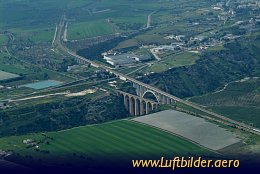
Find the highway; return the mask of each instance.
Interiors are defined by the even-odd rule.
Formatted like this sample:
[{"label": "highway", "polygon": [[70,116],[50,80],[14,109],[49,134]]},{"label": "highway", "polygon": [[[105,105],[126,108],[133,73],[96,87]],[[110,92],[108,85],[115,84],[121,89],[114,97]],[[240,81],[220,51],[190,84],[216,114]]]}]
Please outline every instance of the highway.
[{"label": "highway", "polygon": [[[236,127],[248,130],[250,132],[260,135],[260,130],[256,128],[237,121],[228,118],[223,116],[207,110],[193,103],[184,100],[170,94],[150,85],[137,80],[129,76],[116,71],[107,66],[97,63],[79,55],[78,55],[74,52],[70,50],[62,44],[61,39],[61,37],[59,37],[57,42],[61,49],[65,51],[70,55],[74,57],[78,60],[81,60],[87,63],[91,64],[91,66],[103,69],[109,72],[114,74],[122,79],[130,81],[146,88],[153,91],[163,95],[178,102],[182,103],[186,105],[213,116],[228,122],[232,123],[237,126]],[[65,26],[64,25],[64,16],[63,16],[60,23],[59,27],[63,27],[58,30],[58,32],[62,32],[62,31]],[[58,36],[61,36],[61,34],[58,34]]]}]

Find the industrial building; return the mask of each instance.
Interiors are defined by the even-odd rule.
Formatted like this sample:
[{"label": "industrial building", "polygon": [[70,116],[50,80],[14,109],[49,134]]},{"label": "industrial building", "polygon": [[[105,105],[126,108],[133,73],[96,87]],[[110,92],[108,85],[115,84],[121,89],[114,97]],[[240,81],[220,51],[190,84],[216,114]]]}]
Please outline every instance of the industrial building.
[{"label": "industrial building", "polygon": [[134,64],[145,61],[151,60],[151,56],[149,55],[143,55],[127,54],[118,54],[116,55],[104,55],[104,60],[105,58],[106,62],[116,67],[125,66],[133,65]]}]

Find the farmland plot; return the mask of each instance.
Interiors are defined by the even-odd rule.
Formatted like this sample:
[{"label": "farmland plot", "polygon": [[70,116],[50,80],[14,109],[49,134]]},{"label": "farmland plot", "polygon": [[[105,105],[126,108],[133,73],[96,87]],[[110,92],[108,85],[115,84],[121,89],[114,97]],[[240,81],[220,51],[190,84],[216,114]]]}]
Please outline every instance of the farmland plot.
[{"label": "farmland plot", "polygon": [[180,112],[172,110],[169,110],[157,113],[136,118],[132,119],[135,121],[150,125],[170,132],[181,136],[191,140],[203,146],[213,150],[219,150],[223,148],[239,142],[240,140],[235,135],[228,131],[214,124],[210,123],[203,119]]},{"label": "farmland plot", "polygon": [[3,80],[11,79],[13,78],[20,77],[18,75],[6,72],[0,70],[0,81]]}]

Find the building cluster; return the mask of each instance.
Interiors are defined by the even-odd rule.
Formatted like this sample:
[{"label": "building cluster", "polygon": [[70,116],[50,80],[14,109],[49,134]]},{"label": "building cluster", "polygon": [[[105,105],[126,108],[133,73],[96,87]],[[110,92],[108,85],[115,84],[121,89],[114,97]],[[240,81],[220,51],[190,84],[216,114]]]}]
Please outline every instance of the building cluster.
[{"label": "building cluster", "polygon": [[23,143],[24,144],[28,146],[36,146],[37,144],[34,140],[30,139],[26,139],[22,141]]},{"label": "building cluster", "polygon": [[[212,10],[218,14],[218,20],[226,22],[227,21],[232,21],[234,27],[239,29],[233,33],[231,32],[225,33],[225,35],[217,35],[216,37],[214,31],[210,32],[209,35],[199,35],[191,37],[187,37],[184,35],[169,35],[163,38],[169,40],[174,40],[170,45],[161,45],[153,46],[150,50],[159,61],[161,55],[166,51],[189,51],[193,52],[198,53],[216,45],[220,45],[226,42],[237,39],[241,37],[239,31],[242,31],[248,33],[252,31],[257,30],[260,23],[260,15],[252,17],[253,18],[243,21],[236,21],[236,14],[239,13],[239,9],[244,8],[249,8],[253,10],[260,9],[260,2],[256,0],[244,0],[228,1],[224,0],[212,6]],[[200,23],[193,22],[192,25],[200,25]]]},{"label": "building cluster", "polygon": [[151,60],[153,58],[149,55],[138,55],[131,53],[124,53],[120,54],[103,54],[104,58],[108,64],[110,64],[116,67],[121,67],[134,65],[134,64]]},{"label": "building cluster", "polygon": [[[207,13],[211,12],[212,14],[216,13],[218,15],[205,19],[212,22],[209,23],[213,28],[217,25],[211,21],[219,20],[224,22],[231,21],[236,31],[230,31],[222,35],[217,33],[213,30],[208,33],[198,35],[194,36],[188,36],[181,34],[174,34],[165,36],[164,39],[168,40],[172,40],[171,44],[163,45],[144,45],[141,47],[150,50],[151,55],[137,55],[133,53],[114,53],[113,51],[109,51],[103,54],[104,60],[109,64],[115,67],[127,67],[135,65],[139,63],[146,62],[154,58],[160,61],[162,56],[167,54],[170,52],[188,51],[196,53],[199,53],[211,47],[222,44],[231,40],[234,40],[241,37],[241,31],[249,33],[257,28],[256,26],[260,24],[260,15],[256,16],[244,21],[240,21],[236,19],[238,13],[240,15],[240,8],[248,8],[255,9],[260,7],[260,2],[253,0],[241,0],[229,1],[223,0],[211,6],[211,10],[206,10]],[[191,21],[188,23],[191,27],[194,26],[198,26],[208,24],[203,21]]]},{"label": "building cluster", "polygon": [[[199,53],[206,50],[210,47],[213,47],[217,45],[220,45],[227,41],[234,40],[242,36],[238,35],[234,35],[231,33],[227,33],[227,34],[221,37],[217,38],[213,36],[208,36],[200,35],[192,37],[187,38],[186,36],[182,35],[181,39],[179,39],[181,37],[177,37],[173,35],[168,36],[164,37],[168,39],[172,39],[176,40],[169,45],[163,45],[155,46],[157,45],[146,46],[146,48],[150,48],[151,53],[159,60],[161,59],[160,56],[165,52],[169,51],[173,52],[184,51],[188,51],[196,53]],[[178,41],[177,40],[176,38],[178,38]],[[210,33],[213,34],[215,33]]]}]

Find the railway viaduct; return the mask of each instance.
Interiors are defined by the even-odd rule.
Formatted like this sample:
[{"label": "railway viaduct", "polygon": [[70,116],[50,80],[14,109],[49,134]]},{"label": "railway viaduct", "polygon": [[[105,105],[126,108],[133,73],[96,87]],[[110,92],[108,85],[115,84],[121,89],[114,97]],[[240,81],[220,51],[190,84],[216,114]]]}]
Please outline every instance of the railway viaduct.
[{"label": "railway viaduct", "polygon": [[[78,55],[75,53],[69,50],[67,50],[68,53],[75,57],[77,62],[83,64],[89,64],[94,67],[98,68],[102,68],[108,72],[113,74],[122,80],[127,81],[132,83],[134,88],[136,89],[136,92],[137,96],[132,95],[130,94],[126,95],[126,92],[124,95],[129,97],[132,98],[137,99],[141,101],[148,101],[145,98],[146,95],[149,94],[153,95],[156,100],[154,101],[158,104],[172,104],[182,99],[180,99],[156,88],[150,85],[146,84],[131,77],[127,75],[121,73],[109,67],[95,62]],[[130,114],[133,115],[140,115],[147,114],[151,112],[149,106],[148,107],[143,111],[141,107],[140,111],[136,112],[136,110],[132,109],[132,102],[128,102],[131,103],[131,108],[129,104],[127,107],[125,102],[126,109],[129,109]],[[150,106],[151,102],[148,102]],[[123,94],[123,92],[120,93]]]},{"label": "railway viaduct", "polygon": [[117,95],[121,97],[123,97],[124,101],[124,105],[127,110],[129,111],[130,115],[135,116],[137,116],[149,114],[159,109],[158,108],[159,103],[155,101],[147,99],[121,91],[117,91]]},{"label": "railway viaduct", "polygon": [[[61,40],[60,37],[57,37],[57,43],[63,51],[65,51],[70,55],[74,57],[79,63],[87,64],[87,63],[94,67],[101,68],[115,75],[121,79],[126,81],[130,81],[136,89],[137,94],[139,98],[143,98],[147,93],[152,93],[156,98],[158,102],[158,104],[169,104],[175,102],[179,102],[198,110],[210,115],[211,115],[225,121],[233,124],[242,129],[245,129],[251,132],[259,135],[260,130],[254,127],[231,119],[218,114],[207,110],[197,105],[187,101],[181,99],[168,93],[163,91],[148,84],[146,84],[133,78],[129,76],[116,71],[109,67],[95,62],[78,55],[74,52],[65,47],[61,44]],[[131,110],[132,114],[135,114],[139,112],[136,112]],[[130,106],[129,109],[131,108]]]}]

